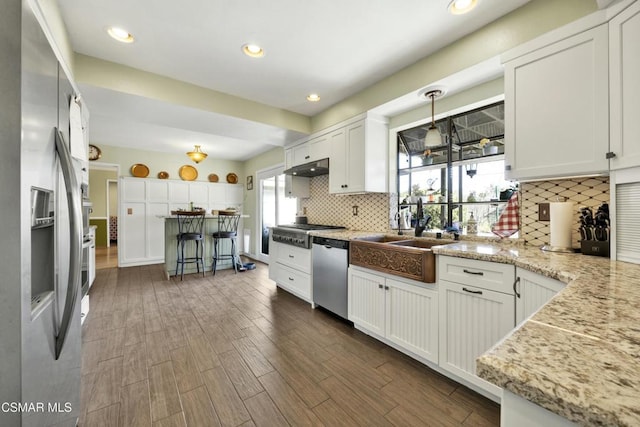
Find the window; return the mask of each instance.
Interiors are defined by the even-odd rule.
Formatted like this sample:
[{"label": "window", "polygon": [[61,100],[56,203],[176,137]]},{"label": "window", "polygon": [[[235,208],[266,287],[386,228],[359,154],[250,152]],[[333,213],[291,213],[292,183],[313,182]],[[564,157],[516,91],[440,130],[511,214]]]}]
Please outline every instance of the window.
[{"label": "window", "polygon": [[[440,120],[435,123],[443,137],[442,145],[425,151],[424,138],[430,123],[398,132],[398,179],[399,209],[411,209],[412,217],[416,217],[418,198],[422,199],[425,214],[431,216],[430,229],[445,229],[453,226],[463,231],[471,212],[478,223],[478,232],[489,234],[507,200],[501,200],[501,192],[514,188],[518,184],[504,180],[504,103],[500,102]],[[502,199],[509,199],[504,192]]]}]

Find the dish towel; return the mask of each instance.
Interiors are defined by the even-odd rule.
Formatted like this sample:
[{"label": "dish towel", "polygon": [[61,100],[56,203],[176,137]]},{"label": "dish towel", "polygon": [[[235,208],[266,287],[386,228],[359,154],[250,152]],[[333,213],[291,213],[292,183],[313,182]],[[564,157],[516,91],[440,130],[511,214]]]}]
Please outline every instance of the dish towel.
[{"label": "dish towel", "polygon": [[501,213],[499,218],[492,228],[492,232],[502,238],[507,238],[519,231],[519,213],[518,192],[514,192],[507,204]]}]

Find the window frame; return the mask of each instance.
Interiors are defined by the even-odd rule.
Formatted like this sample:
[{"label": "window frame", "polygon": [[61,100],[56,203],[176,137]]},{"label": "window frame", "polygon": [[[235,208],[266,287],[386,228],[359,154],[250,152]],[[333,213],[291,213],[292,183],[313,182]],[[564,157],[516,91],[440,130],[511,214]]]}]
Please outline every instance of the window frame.
[{"label": "window frame", "polygon": [[[476,205],[485,205],[498,206],[504,205],[509,201],[497,199],[468,202],[463,200],[464,190],[463,184],[465,164],[470,163],[479,163],[504,160],[504,151],[497,154],[482,155],[469,159],[453,159],[461,156],[456,153],[451,142],[454,138],[454,121],[462,117],[498,106],[504,107],[504,99],[464,110],[458,113],[447,115],[435,121],[444,137],[445,143],[439,147],[434,147],[433,151],[446,151],[446,162],[439,163],[432,165],[420,165],[414,166],[414,157],[409,150],[407,143],[402,139],[402,133],[426,125],[426,122],[395,131],[396,137],[396,189],[398,196],[397,205],[398,213],[403,207],[410,206],[415,211],[416,203],[405,203],[401,195],[403,191],[409,190],[409,197],[413,192],[413,186],[412,177],[414,173],[427,170],[440,169],[440,192],[446,191],[446,200],[439,202],[428,201],[424,206],[441,206],[441,215],[449,227],[455,222],[460,222],[460,231],[465,220],[463,216],[464,208]],[[467,146],[477,146],[481,138],[462,142],[456,142],[460,152]],[[409,167],[401,167],[401,151],[405,152],[408,158]],[[502,140],[504,145],[504,133],[496,135],[492,135],[490,140]],[[402,179],[405,174],[408,178],[408,185],[401,186]],[[453,173],[457,173],[457,188],[453,191],[454,177]],[[453,200],[455,190],[458,200]],[[456,215],[460,220],[453,221]],[[446,128],[446,134],[441,130]],[[405,150],[400,150],[403,145]]]}]

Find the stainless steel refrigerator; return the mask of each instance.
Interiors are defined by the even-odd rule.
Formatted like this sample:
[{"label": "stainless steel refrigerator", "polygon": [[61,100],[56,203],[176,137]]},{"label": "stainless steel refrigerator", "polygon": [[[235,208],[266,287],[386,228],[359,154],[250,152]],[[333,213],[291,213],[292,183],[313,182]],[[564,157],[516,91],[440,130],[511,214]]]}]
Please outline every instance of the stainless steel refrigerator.
[{"label": "stainless steel refrigerator", "polygon": [[80,411],[81,340],[80,317],[80,276],[82,237],[82,210],[79,174],[69,150],[69,107],[73,90],[30,7],[27,0],[6,0],[0,15],[0,156],[0,426],[75,426]]}]

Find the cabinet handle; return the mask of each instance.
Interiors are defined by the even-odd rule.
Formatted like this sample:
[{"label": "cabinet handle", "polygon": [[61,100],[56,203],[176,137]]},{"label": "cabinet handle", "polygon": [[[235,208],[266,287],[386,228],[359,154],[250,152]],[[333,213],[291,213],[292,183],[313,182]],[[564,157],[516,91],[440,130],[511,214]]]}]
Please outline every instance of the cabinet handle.
[{"label": "cabinet handle", "polygon": [[482,272],[476,272],[465,269],[463,269],[463,272],[469,274],[482,276],[485,274]]},{"label": "cabinet handle", "polygon": [[471,290],[466,288],[467,287],[462,287],[463,291],[470,293],[482,295],[483,292],[478,290],[478,291]]},{"label": "cabinet handle", "polygon": [[512,165],[505,165],[505,169],[506,171],[510,171],[512,167],[510,166]]},{"label": "cabinet handle", "polygon": [[513,290],[517,298],[521,298],[521,294],[518,292],[517,287],[517,286],[520,282],[520,277],[517,277],[515,281],[514,282],[513,286]]},{"label": "cabinet handle", "polygon": [[612,152],[607,152],[605,156],[607,160],[608,159],[611,159],[616,157],[616,153]]},{"label": "cabinet handle", "polygon": [[290,254],[289,256],[288,254],[288,257],[293,259],[294,257],[295,259],[295,256]]},{"label": "cabinet handle", "polygon": [[287,278],[291,281],[293,281],[295,280],[291,277]]},{"label": "cabinet handle", "polygon": [[303,158],[308,159],[311,157],[308,155]]},{"label": "cabinet handle", "polygon": [[382,284],[378,284],[379,289],[382,289],[383,287],[383,285]]},{"label": "cabinet handle", "polygon": [[385,288],[384,286],[385,290],[389,290],[389,286],[386,286],[385,284]]}]

